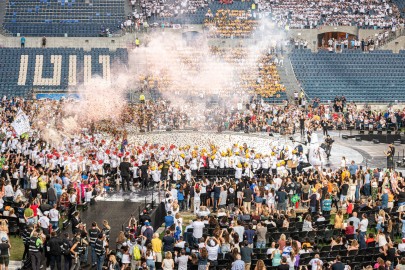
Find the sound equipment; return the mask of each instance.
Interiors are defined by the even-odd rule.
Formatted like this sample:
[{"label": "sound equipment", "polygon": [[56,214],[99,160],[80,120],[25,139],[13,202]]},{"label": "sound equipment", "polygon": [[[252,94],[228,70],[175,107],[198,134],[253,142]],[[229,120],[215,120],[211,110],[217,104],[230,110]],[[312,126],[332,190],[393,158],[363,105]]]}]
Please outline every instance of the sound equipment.
[{"label": "sound equipment", "polygon": [[387,130],[387,134],[391,134],[391,130]]},{"label": "sound equipment", "polygon": [[362,140],[361,136],[355,136],[355,140],[358,141],[362,141]]},{"label": "sound equipment", "polygon": [[377,134],[381,135],[382,134],[382,130],[378,130],[377,133]]},{"label": "sound equipment", "polygon": [[140,129],[140,133],[145,133],[145,130],[144,129]]},{"label": "sound equipment", "polygon": [[360,130],[359,133],[360,134],[364,134],[364,130]]},{"label": "sound equipment", "polygon": [[368,134],[373,134],[373,131],[371,129]]},{"label": "sound equipment", "polygon": [[342,135],[342,139],[346,139],[347,140],[348,139],[348,135]]},{"label": "sound equipment", "polygon": [[272,137],[274,136],[273,133],[269,133],[269,136]]},{"label": "sound equipment", "polygon": [[374,144],[378,144],[381,142],[377,139],[374,139],[372,140]]},{"label": "sound equipment", "polygon": [[193,128],[192,130],[196,132],[198,131],[198,128]]},{"label": "sound equipment", "polygon": [[239,127],[235,127],[234,130],[236,132],[240,132],[241,131]]},{"label": "sound equipment", "polygon": [[169,127],[167,128],[166,129],[167,132],[171,132],[172,130],[173,129]]}]

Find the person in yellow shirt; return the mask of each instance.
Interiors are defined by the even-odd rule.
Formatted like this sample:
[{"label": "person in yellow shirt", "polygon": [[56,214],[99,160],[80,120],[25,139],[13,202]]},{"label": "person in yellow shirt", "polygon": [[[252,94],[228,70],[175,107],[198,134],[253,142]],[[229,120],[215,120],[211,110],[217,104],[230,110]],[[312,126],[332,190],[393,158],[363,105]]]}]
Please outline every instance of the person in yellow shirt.
[{"label": "person in yellow shirt", "polygon": [[346,169],[348,168],[345,168],[342,173],[341,177],[343,177],[341,179],[343,180],[347,178],[350,178],[350,172]]},{"label": "person in yellow shirt", "polygon": [[141,94],[139,98],[140,103],[143,103],[141,104],[145,103],[145,95],[143,94]]},{"label": "person in yellow shirt", "polygon": [[162,260],[162,249],[163,245],[162,241],[159,237],[159,235],[158,233],[154,233],[151,242],[153,251],[156,253],[156,263],[161,264]]},{"label": "person in yellow shirt", "polygon": [[46,200],[47,198],[47,183],[44,179],[43,177],[39,177],[38,180],[38,184],[39,190],[41,194],[43,200]]}]

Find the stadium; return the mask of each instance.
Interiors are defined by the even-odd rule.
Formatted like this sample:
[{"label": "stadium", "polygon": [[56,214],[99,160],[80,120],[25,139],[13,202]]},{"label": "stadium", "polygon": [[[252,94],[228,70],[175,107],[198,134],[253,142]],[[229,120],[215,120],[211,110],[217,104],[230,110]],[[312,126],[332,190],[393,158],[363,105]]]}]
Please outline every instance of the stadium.
[{"label": "stadium", "polygon": [[278,0],[0,0],[0,269],[67,270],[91,269],[126,270],[320,270],[405,269],[405,183],[403,175],[405,164],[405,2],[401,0],[306,1]]}]

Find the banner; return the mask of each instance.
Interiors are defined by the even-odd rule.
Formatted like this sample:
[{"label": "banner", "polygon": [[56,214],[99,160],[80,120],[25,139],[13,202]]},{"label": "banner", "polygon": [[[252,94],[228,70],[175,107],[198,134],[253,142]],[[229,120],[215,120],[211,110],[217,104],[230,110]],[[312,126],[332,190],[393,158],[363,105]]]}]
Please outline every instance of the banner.
[{"label": "banner", "polygon": [[19,136],[24,133],[28,132],[31,130],[29,120],[27,115],[21,110],[19,110],[14,120],[11,125],[13,127],[17,134]]}]

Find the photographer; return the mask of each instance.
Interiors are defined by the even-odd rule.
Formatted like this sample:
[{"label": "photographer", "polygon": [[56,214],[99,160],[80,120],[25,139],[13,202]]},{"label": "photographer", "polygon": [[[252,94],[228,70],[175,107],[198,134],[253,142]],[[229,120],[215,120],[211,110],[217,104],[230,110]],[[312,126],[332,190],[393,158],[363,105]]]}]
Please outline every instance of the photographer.
[{"label": "photographer", "polygon": [[34,231],[29,239],[29,252],[32,264],[32,269],[35,270],[40,270],[41,260],[41,252],[43,245],[43,243],[37,231]]},{"label": "photographer", "polygon": [[89,237],[89,242],[91,249],[91,254],[92,266],[95,266],[97,258],[96,259],[95,243],[99,234],[101,233],[101,231],[96,222],[94,222],[93,221],[92,226],[88,231]]},{"label": "photographer", "polygon": [[79,270],[80,268],[80,256],[82,256],[85,252],[87,245],[88,247],[88,242],[78,234],[78,235],[75,236],[74,243],[70,250],[72,259],[72,265],[71,270]]},{"label": "photographer", "polygon": [[56,232],[53,231],[51,234],[51,238],[46,243],[49,258],[50,264],[50,268],[53,269],[55,268],[55,263],[56,265],[58,270],[62,269],[61,268],[61,261],[62,251],[61,247],[63,244],[62,240],[58,237]]}]

